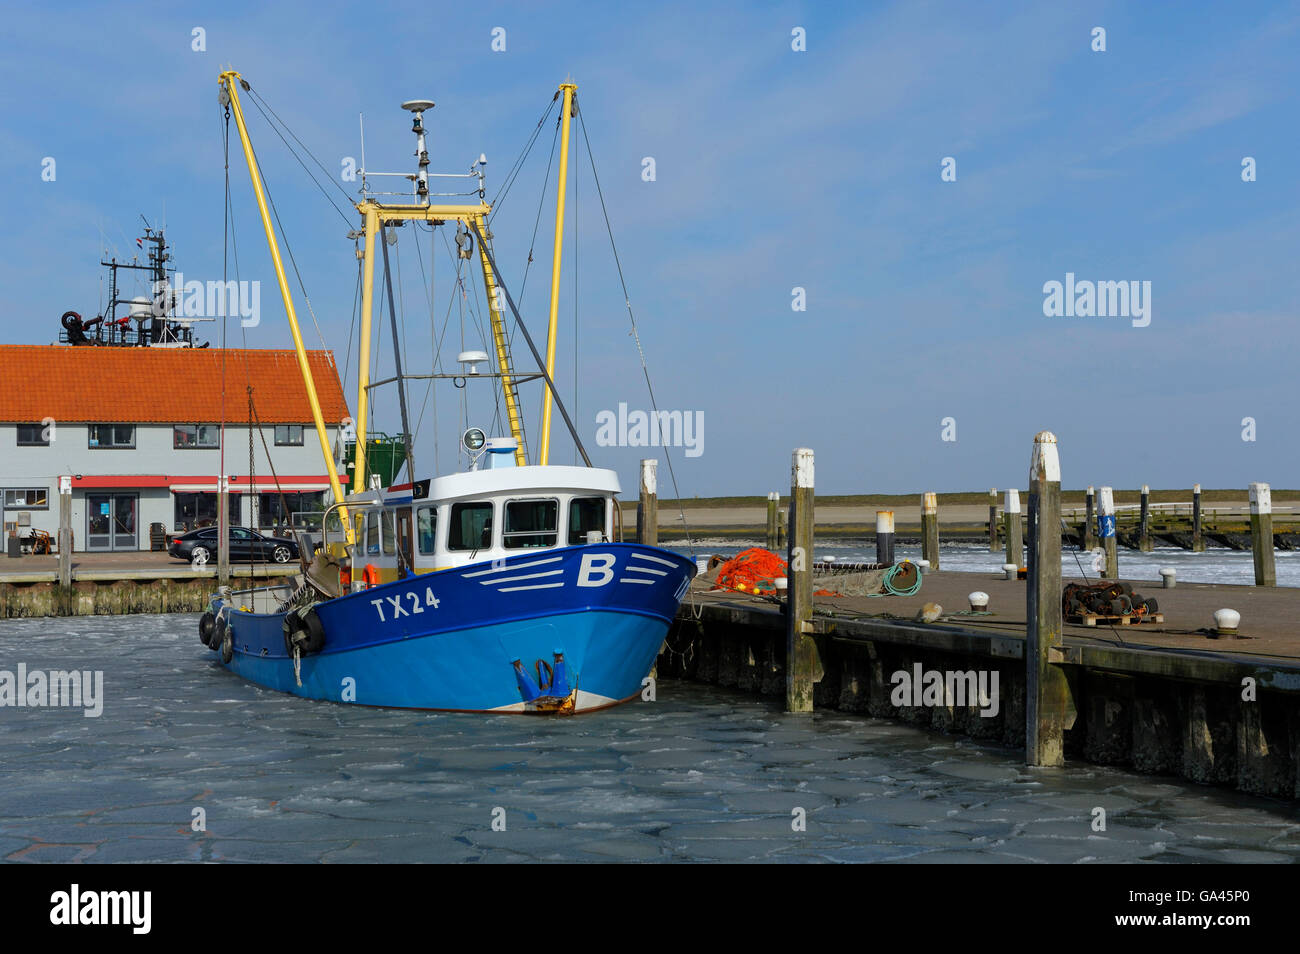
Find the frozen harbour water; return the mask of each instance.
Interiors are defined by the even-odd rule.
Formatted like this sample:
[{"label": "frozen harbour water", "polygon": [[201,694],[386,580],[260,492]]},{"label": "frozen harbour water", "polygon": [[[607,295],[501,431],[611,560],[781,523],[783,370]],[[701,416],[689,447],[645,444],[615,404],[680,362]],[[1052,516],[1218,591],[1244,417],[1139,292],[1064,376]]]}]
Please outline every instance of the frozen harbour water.
[{"label": "frozen harbour water", "polygon": [[[1133,861],[1284,862],[1300,858],[1300,813],[1288,804],[1107,768],[1072,763],[1064,770],[1027,770],[1020,752],[946,737],[888,721],[833,713],[787,717],[775,701],[712,687],[662,681],[656,699],[577,718],[492,717],[371,709],[300,700],[256,687],[218,668],[197,640],[195,616],[148,616],[0,621],[0,668],[103,670],[103,715],[90,719],[74,708],[0,708],[0,858],[9,861],[159,862],[696,861],[1128,862]],[[1098,807],[1105,810],[1105,831],[1093,830]],[[200,808],[205,830],[193,830]]]}]

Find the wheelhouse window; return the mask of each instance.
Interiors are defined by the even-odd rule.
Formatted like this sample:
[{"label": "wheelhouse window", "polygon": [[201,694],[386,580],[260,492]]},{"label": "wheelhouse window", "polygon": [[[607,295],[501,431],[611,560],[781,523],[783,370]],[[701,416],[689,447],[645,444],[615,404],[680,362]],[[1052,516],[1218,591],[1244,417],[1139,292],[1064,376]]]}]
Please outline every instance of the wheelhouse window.
[{"label": "wheelhouse window", "polygon": [[381,514],[382,536],[382,550],[384,555],[392,556],[396,554],[396,538],[394,516],[393,511],[385,509]]},{"label": "wheelhouse window", "polygon": [[276,425],[274,429],[274,445],[279,446],[303,446],[303,425]]},{"label": "wheelhouse window", "polygon": [[128,424],[91,424],[88,428],[88,447],[96,449],[133,449],[135,445],[135,426]]},{"label": "wheelhouse window", "polygon": [[40,424],[17,424],[17,446],[43,446],[48,447],[50,443],[49,434],[52,429]]},{"label": "wheelhouse window", "polygon": [[380,514],[375,511],[371,511],[366,514],[365,523],[365,546],[367,554],[378,555],[381,551]]},{"label": "wheelhouse window", "polygon": [[5,509],[48,509],[48,490],[44,488],[22,488],[20,489],[6,489],[3,496]]},{"label": "wheelhouse window", "polygon": [[491,502],[453,503],[451,510],[448,538],[448,549],[454,551],[477,550],[491,547],[493,506]]},{"label": "wheelhouse window", "polygon": [[437,513],[437,508],[433,506],[420,506],[417,511],[417,527],[418,549],[420,554],[429,555],[434,554],[436,549]]},{"label": "wheelhouse window", "polygon": [[220,442],[220,428],[216,425],[174,425],[174,449],[218,449]]},{"label": "wheelhouse window", "polygon": [[568,544],[576,545],[585,543],[589,532],[598,531],[607,536],[605,524],[606,510],[606,499],[602,497],[582,497],[572,499],[569,506],[568,532]]},{"label": "wheelhouse window", "polygon": [[517,549],[555,546],[557,536],[558,501],[553,499],[510,501],[505,506],[505,524],[503,544],[506,549]]}]

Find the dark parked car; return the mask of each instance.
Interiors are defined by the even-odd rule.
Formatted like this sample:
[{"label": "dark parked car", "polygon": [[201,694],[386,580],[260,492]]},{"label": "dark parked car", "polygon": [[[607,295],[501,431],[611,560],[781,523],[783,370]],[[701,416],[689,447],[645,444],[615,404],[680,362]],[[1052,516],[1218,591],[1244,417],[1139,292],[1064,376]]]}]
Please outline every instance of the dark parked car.
[{"label": "dark parked car", "polygon": [[[264,535],[243,527],[230,527],[230,559],[232,563],[255,561],[272,561],[278,563],[286,563],[299,557],[299,548],[295,540]],[[173,539],[167,551],[173,556],[191,563],[205,564],[216,560],[218,548],[218,527],[210,527],[192,531]]]}]

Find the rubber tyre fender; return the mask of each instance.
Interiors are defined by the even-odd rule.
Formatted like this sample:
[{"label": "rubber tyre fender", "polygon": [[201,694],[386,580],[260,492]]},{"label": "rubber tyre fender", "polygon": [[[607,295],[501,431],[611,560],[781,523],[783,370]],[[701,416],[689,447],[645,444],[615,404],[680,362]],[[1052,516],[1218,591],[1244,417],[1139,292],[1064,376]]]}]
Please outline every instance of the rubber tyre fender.
[{"label": "rubber tyre fender", "polygon": [[216,621],[215,615],[209,610],[204,613],[199,622],[199,636],[200,640],[204,646],[210,648],[212,635],[215,631]]},{"label": "rubber tyre fender", "polygon": [[208,646],[213,650],[219,650],[225,638],[226,632],[228,628],[228,621],[223,613],[216,616],[213,628],[208,641]]},{"label": "rubber tyre fender", "polygon": [[326,641],[324,629],[314,609],[310,608],[300,617],[302,625],[307,635],[307,640],[303,648],[303,654],[315,654],[321,652],[325,645]]},{"label": "rubber tyre fender", "polygon": [[230,627],[226,626],[223,635],[220,645],[221,659],[224,664],[228,664],[232,661],[234,652],[232,635]]}]

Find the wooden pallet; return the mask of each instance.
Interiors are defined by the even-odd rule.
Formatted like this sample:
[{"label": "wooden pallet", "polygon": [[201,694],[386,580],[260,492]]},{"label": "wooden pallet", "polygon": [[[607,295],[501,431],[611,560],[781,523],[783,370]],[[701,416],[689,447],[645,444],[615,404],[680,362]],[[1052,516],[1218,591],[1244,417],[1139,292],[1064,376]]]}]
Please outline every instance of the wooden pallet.
[{"label": "wooden pallet", "polygon": [[1124,615],[1101,615],[1089,613],[1078,615],[1066,615],[1065,623],[1093,628],[1099,624],[1125,626],[1147,624],[1161,624],[1165,621],[1162,613],[1149,614],[1140,616]]}]

